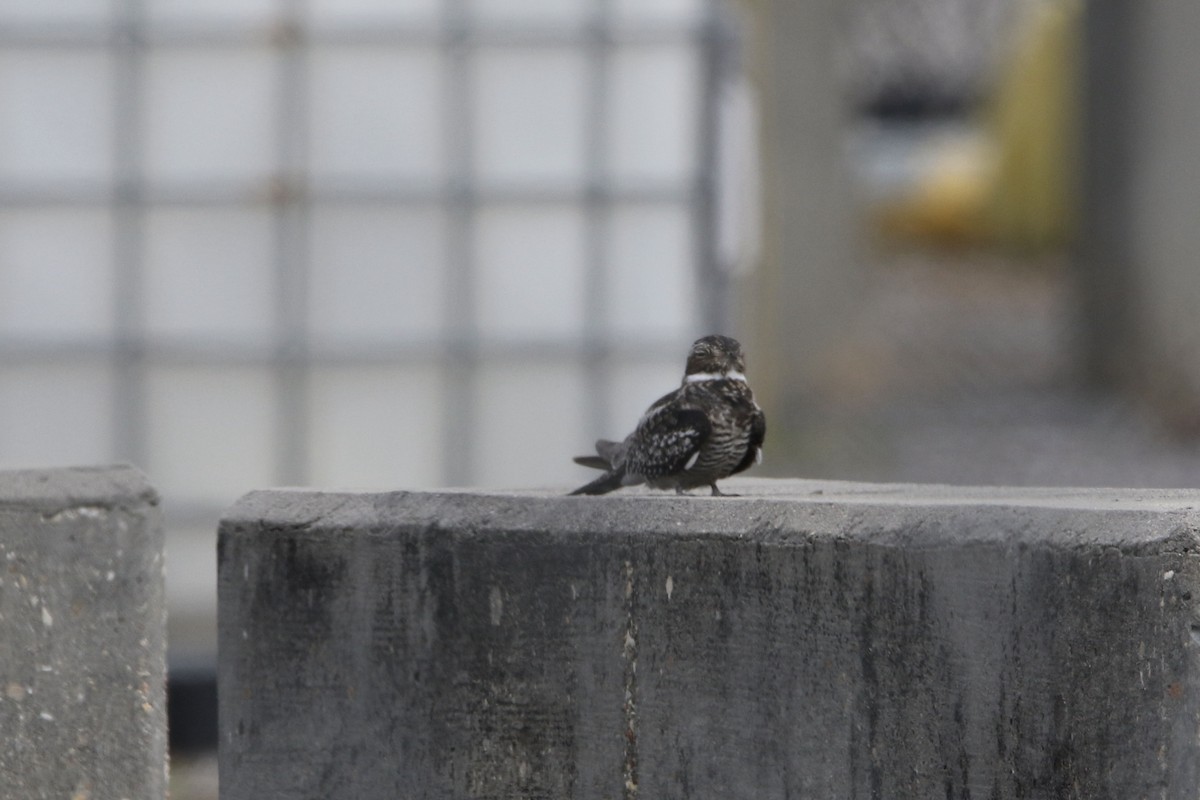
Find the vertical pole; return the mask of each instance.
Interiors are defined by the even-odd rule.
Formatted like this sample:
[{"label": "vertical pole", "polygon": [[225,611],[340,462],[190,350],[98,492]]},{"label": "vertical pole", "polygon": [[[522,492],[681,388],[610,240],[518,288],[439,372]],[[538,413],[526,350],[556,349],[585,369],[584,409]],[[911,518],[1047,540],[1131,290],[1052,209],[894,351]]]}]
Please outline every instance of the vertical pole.
[{"label": "vertical pole", "polygon": [[1076,262],[1082,301],[1082,325],[1086,376],[1095,384],[1120,384],[1150,400],[1175,429],[1195,436],[1200,430],[1200,322],[1195,311],[1200,299],[1200,227],[1196,226],[1200,197],[1200,161],[1195,152],[1200,135],[1200,51],[1195,47],[1194,34],[1200,27],[1200,6],[1192,0],[1164,0],[1153,4],[1098,0],[1085,4],[1085,131],[1082,235]]},{"label": "vertical pole", "polygon": [[142,0],[122,0],[115,9],[114,92],[113,248],[114,345],[113,349],[114,393],[113,448],[116,459],[143,466],[147,464],[144,283],[145,203],[144,194],[142,117],[143,109],[144,9]]},{"label": "vertical pole", "polygon": [[1081,205],[1079,238],[1072,261],[1080,300],[1078,334],[1084,382],[1093,386],[1113,388],[1120,383],[1123,362],[1128,364],[1136,349],[1133,341],[1140,335],[1134,320],[1135,290],[1131,195],[1136,87],[1133,72],[1134,33],[1138,14],[1135,4],[1111,0],[1086,3],[1083,14],[1083,61]]},{"label": "vertical pole", "polygon": [[445,308],[446,371],[443,382],[443,483],[453,486],[468,486],[476,475],[472,449],[477,442],[476,392],[478,379],[479,341],[476,319],[474,252],[473,234],[477,200],[473,150],[474,120],[470,73],[473,46],[469,19],[470,11],[464,0],[448,0],[444,5],[445,14],[447,74],[443,128],[448,143],[447,186],[447,255],[448,275]]},{"label": "vertical pole", "polygon": [[610,395],[612,383],[610,373],[611,342],[606,334],[605,311],[610,300],[607,281],[610,210],[612,198],[607,146],[610,71],[612,44],[610,32],[610,3],[606,0],[593,2],[593,18],[588,22],[587,58],[587,104],[585,122],[585,181],[583,206],[585,230],[585,289],[583,331],[583,355],[585,371],[585,425],[598,437],[612,425]]},{"label": "vertical pole", "polygon": [[308,291],[311,263],[308,233],[311,214],[311,201],[307,176],[309,83],[307,50],[302,35],[305,0],[286,0],[274,41],[277,50],[276,129],[277,175],[269,192],[274,228],[274,268],[276,328],[275,383],[277,415],[275,471],[280,482],[298,486],[307,483],[310,474],[308,425],[310,416]]},{"label": "vertical pole", "polygon": [[821,402],[863,280],[861,262],[855,257],[853,219],[848,170],[843,153],[845,106],[836,77],[840,3],[835,0],[746,0],[752,21],[751,71],[759,99],[762,214],[761,261],[746,281],[741,314],[755,368],[755,392],[774,423],[771,468],[788,471],[807,446],[801,437],[815,405]]},{"label": "vertical pole", "polygon": [[697,118],[697,158],[692,201],[692,226],[700,304],[700,323],[704,332],[733,333],[727,265],[721,263],[719,247],[720,220],[718,215],[721,171],[720,156],[721,106],[732,40],[721,11],[722,0],[710,0],[706,4],[698,42],[700,66],[699,111]]}]

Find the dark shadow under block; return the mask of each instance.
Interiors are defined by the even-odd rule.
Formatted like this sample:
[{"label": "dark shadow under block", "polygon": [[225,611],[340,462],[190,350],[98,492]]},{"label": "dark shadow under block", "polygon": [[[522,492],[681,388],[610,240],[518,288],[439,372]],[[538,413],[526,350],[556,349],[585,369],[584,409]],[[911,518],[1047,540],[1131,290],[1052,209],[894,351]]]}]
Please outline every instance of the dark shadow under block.
[{"label": "dark shadow under block", "polygon": [[846,798],[1195,797],[1200,788],[1200,730],[1198,492],[947,488],[798,481],[734,481],[741,498],[683,498],[634,492],[602,498],[567,498],[540,494],[259,492],[245,497],[222,522],[219,559],[220,764],[223,800],[279,798]]}]

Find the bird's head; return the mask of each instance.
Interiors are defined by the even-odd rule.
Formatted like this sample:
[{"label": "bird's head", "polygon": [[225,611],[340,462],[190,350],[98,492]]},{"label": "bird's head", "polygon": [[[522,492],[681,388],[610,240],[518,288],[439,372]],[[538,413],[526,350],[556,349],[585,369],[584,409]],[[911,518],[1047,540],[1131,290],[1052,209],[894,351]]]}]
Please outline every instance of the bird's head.
[{"label": "bird's head", "polygon": [[741,346],[738,341],[730,337],[721,335],[709,335],[696,340],[689,353],[687,361],[684,380],[690,382],[705,380],[726,379],[745,380],[745,359]]}]

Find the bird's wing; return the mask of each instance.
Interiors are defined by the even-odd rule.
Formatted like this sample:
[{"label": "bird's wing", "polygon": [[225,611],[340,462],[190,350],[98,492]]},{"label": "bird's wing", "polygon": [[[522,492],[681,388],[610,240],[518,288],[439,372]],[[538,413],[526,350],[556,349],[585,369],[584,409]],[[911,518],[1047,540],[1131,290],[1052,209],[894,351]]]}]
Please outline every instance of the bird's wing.
[{"label": "bird's wing", "polygon": [[731,473],[732,475],[745,470],[760,460],[762,447],[765,439],[766,427],[765,415],[762,410],[756,408],[755,413],[751,421],[749,440],[747,444],[747,450],[743,458]]},{"label": "bird's wing", "polygon": [[644,415],[634,432],[626,441],[625,465],[627,472],[650,479],[675,474],[686,469],[711,433],[711,423],[701,410],[674,402],[672,395],[663,398]]}]

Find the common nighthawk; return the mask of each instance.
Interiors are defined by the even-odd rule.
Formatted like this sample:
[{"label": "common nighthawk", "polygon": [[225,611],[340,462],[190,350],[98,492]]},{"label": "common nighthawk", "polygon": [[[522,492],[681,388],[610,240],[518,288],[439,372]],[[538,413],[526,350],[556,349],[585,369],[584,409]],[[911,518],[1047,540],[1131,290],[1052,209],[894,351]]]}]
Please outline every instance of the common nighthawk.
[{"label": "common nighthawk", "polygon": [[653,403],[639,421],[634,431],[620,443],[601,439],[596,442],[597,455],[575,457],[576,464],[605,470],[605,474],[570,494],[603,494],[625,486],[644,484],[657,489],[675,489],[677,495],[696,487],[709,486],[713,496],[723,495],[715,483],[760,461],[766,426],[764,414],[755,401],[744,374],[745,366],[742,348],[735,338],[711,334],[696,341],[690,350],[681,386]]}]

